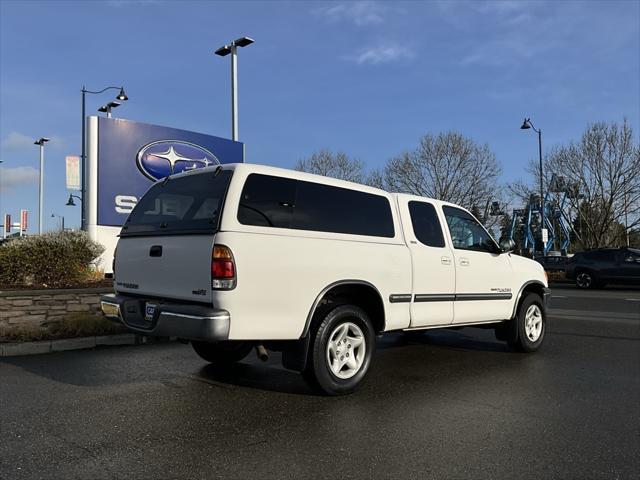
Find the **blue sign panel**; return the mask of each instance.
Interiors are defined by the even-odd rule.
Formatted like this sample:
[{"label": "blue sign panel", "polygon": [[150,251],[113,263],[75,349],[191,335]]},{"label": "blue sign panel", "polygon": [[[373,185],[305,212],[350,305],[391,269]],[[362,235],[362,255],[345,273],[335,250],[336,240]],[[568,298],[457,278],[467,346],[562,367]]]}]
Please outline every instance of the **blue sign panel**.
[{"label": "blue sign panel", "polygon": [[98,181],[97,204],[97,224],[107,226],[122,226],[128,215],[142,195],[156,182],[171,174],[221,164],[242,162],[244,148],[242,143],[214,136],[172,128],[139,123],[120,119],[111,119],[100,117],[98,121],[98,156],[97,161]]}]

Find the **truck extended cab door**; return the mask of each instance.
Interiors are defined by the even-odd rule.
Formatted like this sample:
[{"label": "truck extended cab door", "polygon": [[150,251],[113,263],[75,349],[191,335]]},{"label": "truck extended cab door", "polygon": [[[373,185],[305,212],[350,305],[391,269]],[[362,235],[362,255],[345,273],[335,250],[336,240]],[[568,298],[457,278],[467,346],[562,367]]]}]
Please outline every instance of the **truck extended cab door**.
[{"label": "truck extended cab door", "polygon": [[402,223],[405,231],[405,236],[411,255],[413,284],[410,314],[411,318],[410,327],[420,327],[438,325],[449,325],[453,320],[453,306],[455,287],[455,270],[452,251],[445,240],[441,218],[435,205],[419,197],[412,198],[399,198]]},{"label": "truck extended cab door", "polygon": [[499,247],[485,229],[471,214],[460,208],[444,204],[442,208],[446,220],[453,250],[456,273],[455,306],[454,323],[472,323],[507,319],[511,317],[513,303],[512,298],[517,292],[512,292],[513,278],[513,271],[508,255],[502,253]]}]

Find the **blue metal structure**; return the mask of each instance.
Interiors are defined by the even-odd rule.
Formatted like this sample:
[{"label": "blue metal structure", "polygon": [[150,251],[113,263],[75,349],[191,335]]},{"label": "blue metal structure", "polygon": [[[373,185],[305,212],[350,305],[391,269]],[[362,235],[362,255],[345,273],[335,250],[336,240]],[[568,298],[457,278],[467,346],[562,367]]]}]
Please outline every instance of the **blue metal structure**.
[{"label": "blue metal structure", "polygon": [[[569,191],[563,188],[562,190],[558,189],[554,193],[560,193],[559,200],[550,198],[550,194],[546,193],[543,204],[545,227],[549,233],[547,241],[542,247],[541,255],[546,256],[555,245],[557,240],[561,252],[566,253],[570,245],[570,235],[572,228],[572,223],[567,212]],[[541,221],[542,214],[538,195],[532,195],[526,208],[513,210],[512,222],[510,232],[510,237],[513,241],[517,230],[521,226],[524,239],[522,248],[532,254],[536,254],[535,245],[536,247],[533,224],[534,220]]]}]

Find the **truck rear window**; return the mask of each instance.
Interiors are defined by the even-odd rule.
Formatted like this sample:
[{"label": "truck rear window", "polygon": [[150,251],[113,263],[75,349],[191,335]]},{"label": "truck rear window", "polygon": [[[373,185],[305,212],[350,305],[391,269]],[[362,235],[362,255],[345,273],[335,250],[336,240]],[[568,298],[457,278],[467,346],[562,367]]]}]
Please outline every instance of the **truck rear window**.
[{"label": "truck rear window", "polygon": [[220,213],[232,173],[230,170],[212,170],[211,171],[174,178],[159,182],[149,189],[130,214],[121,231],[121,236],[142,235],[154,235],[196,233],[213,233],[218,229]]}]

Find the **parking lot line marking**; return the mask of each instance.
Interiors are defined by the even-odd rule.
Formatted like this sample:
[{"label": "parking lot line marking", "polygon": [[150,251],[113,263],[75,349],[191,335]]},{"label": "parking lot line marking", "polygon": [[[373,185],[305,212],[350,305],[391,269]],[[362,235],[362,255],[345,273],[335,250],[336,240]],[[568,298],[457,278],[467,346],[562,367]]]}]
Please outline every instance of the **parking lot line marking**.
[{"label": "parking lot line marking", "polygon": [[631,301],[640,301],[640,298],[628,298],[624,300]]},{"label": "parking lot line marking", "polygon": [[552,295],[551,298],[569,298],[566,296],[556,295]]}]

